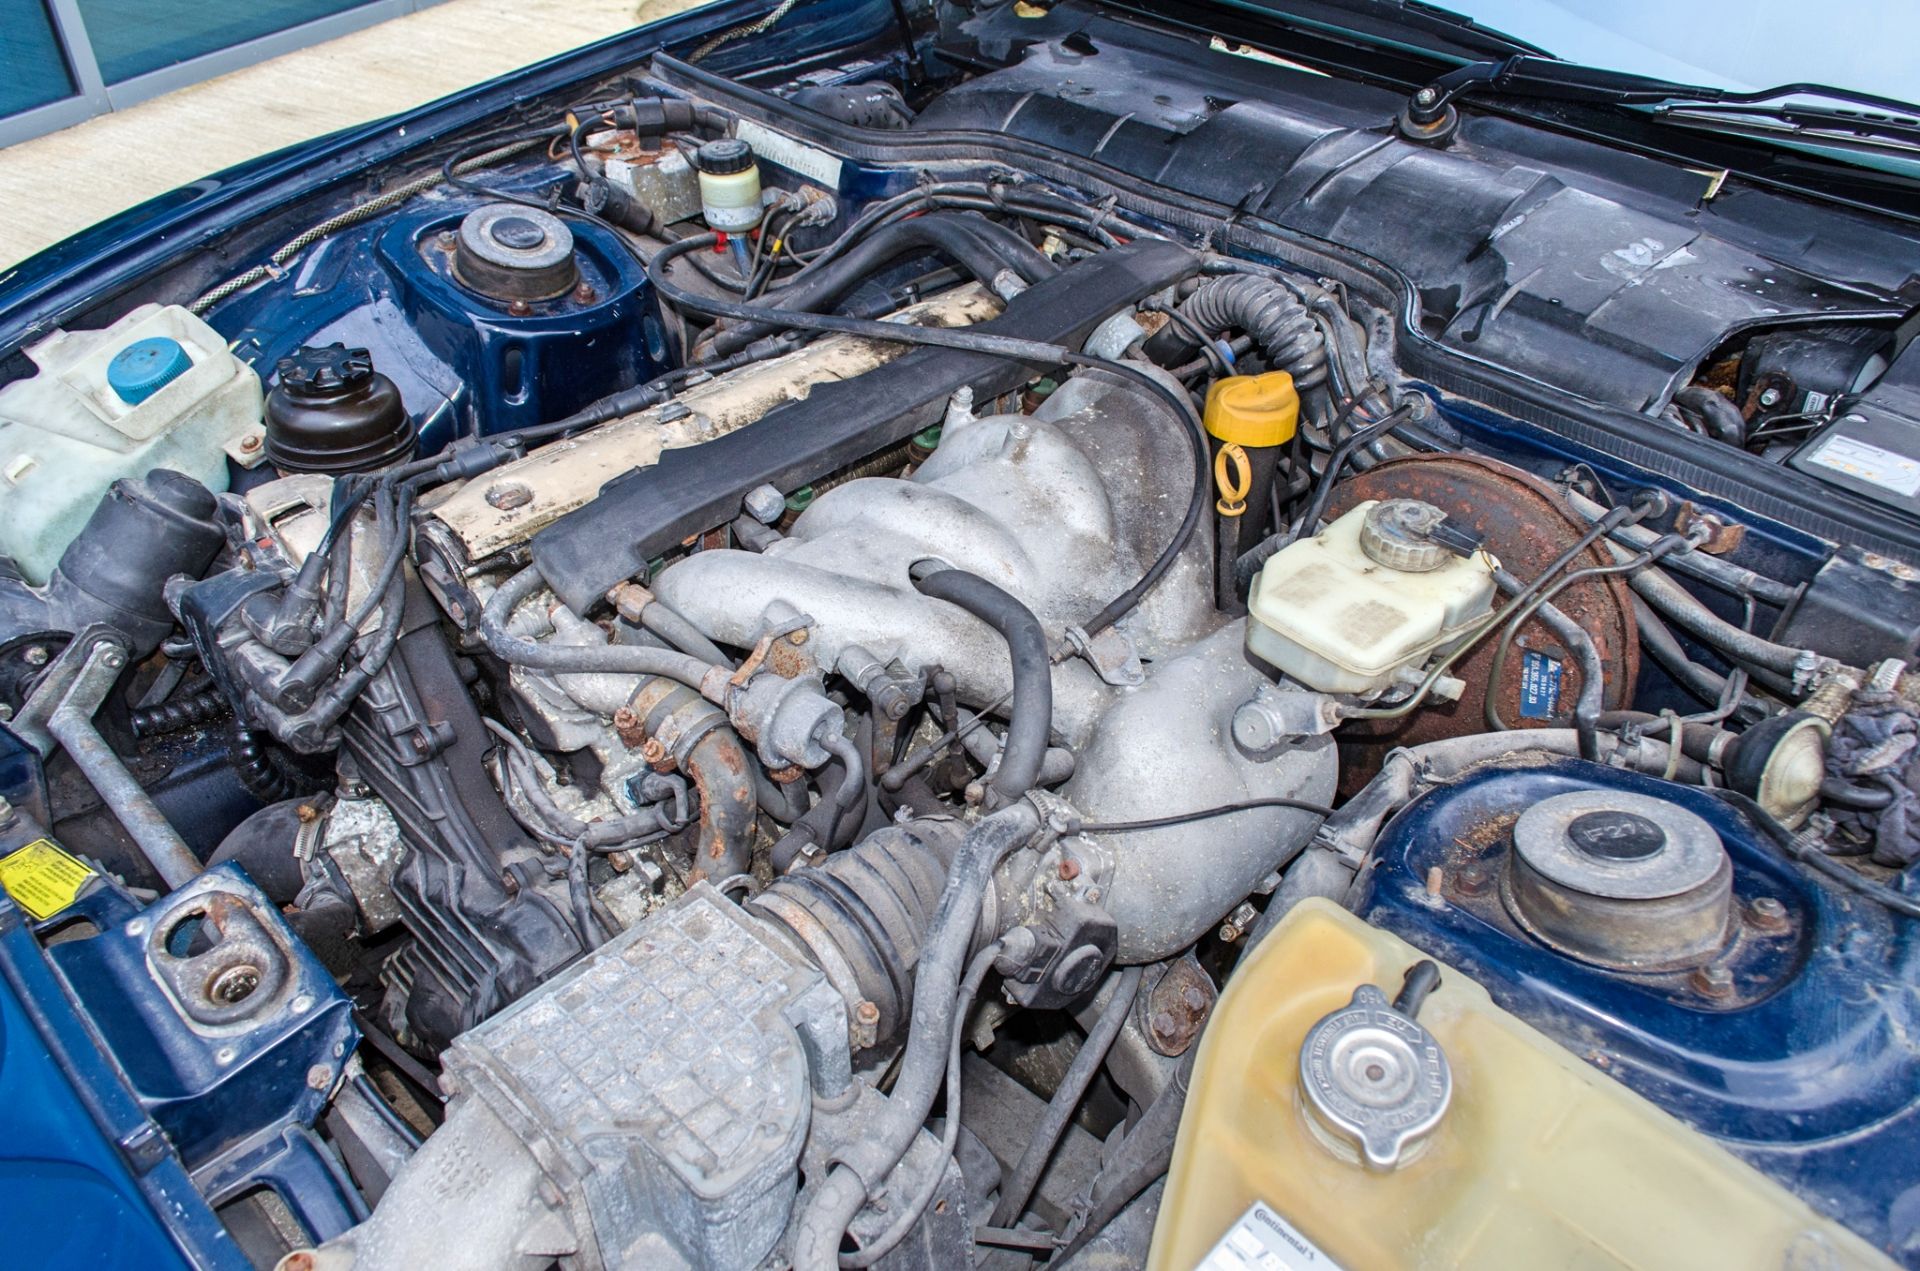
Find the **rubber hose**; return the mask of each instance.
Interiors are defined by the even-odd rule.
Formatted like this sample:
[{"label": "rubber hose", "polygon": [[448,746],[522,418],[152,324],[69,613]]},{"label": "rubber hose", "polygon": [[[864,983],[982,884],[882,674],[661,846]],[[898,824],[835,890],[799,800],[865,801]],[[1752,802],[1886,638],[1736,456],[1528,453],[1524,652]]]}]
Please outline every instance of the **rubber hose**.
[{"label": "rubber hose", "polygon": [[795,1221],[792,1262],[796,1271],[837,1271],[841,1243],[848,1226],[872,1190],[882,1186],[922,1128],[944,1075],[948,1048],[955,1021],[957,988],[993,871],[1007,855],[1027,842],[1040,826],[1038,813],[1024,801],[987,816],[969,831],[956,853],[917,964],[907,1044],[898,1065],[898,1077],[889,1098],[868,1124],[866,1133],[847,1146]]},{"label": "rubber hose", "polygon": [[[989,246],[991,231],[982,234],[975,225],[961,224],[964,218],[985,227],[994,223],[953,213],[935,213],[882,226],[821,272],[774,293],[769,299],[780,309],[799,312],[823,312],[888,263],[909,252],[935,251],[955,262],[980,283],[989,284],[1005,269],[1025,275],[1009,258],[1010,250],[1002,242]],[[751,322],[719,332],[710,343],[710,356],[724,356],[777,329],[770,323]],[[1009,231],[1000,230],[1006,238],[1017,237]]]},{"label": "rubber hose", "polygon": [[1122,1141],[1094,1181],[1089,1214],[1079,1234],[1057,1255],[1056,1262],[1065,1263],[1094,1235],[1105,1226],[1138,1195],[1168,1172],[1199,1046],[1190,1046],[1166,1085]]},{"label": "rubber hose", "polygon": [[758,803],[762,811],[782,824],[790,824],[809,809],[803,782],[798,780],[785,783],[775,782],[756,765],[754,776]]},{"label": "rubber hose", "polygon": [[1707,704],[1717,704],[1725,693],[1726,677],[1691,658],[1667,626],[1639,595],[1632,598],[1641,647],[1682,687]]},{"label": "rubber hose", "polygon": [[1744,448],[1746,440],[1746,420],[1735,403],[1721,393],[1703,386],[1693,385],[1674,393],[1673,400],[1676,405],[1702,421],[1710,436],[1729,445]]},{"label": "rubber hose", "polygon": [[656,599],[646,604],[640,614],[640,625],[676,650],[716,665],[730,665],[731,659],[703,633],[679,613]]},{"label": "rubber hose", "polygon": [[208,687],[183,698],[149,708],[133,710],[130,715],[130,728],[136,738],[147,738],[171,734],[210,723],[229,713],[230,704],[218,688]]},{"label": "rubber hose", "polygon": [[1327,373],[1327,348],[1324,334],[1304,303],[1282,282],[1242,274],[1208,279],[1180,307],[1180,314],[1211,335],[1238,328],[1252,336],[1271,365],[1290,372],[1298,389],[1305,391],[1325,383]]},{"label": "rubber hose", "polygon": [[1630,576],[1630,585],[1655,611],[1690,635],[1733,659],[1793,680],[1802,666],[1805,651],[1774,643],[1725,621],[1710,611],[1663,572],[1655,569],[1643,569]]},{"label": "rubber hose", "polygon": [[1012,1226],[1024,1211],[1068,1124],[1102,1065],[1130,1014],[1143,974],[1140,966],[1130,966],[1117,973],[1114,994],[1059,1083],[1011,1176],[1003,1185],[989,1224],[998,1227]]},{"label": "rubber hose", "polygon": [[260,739],[244,721],[236,721],[229,735],[229,759],[242,786],[262,803],[270,804],[315,793],[326,787],[325,779],[303,769],[281,753],[274,743]]},{"label": "rubber hose", "polygon": [[672,679],[698,691],[709,674],[730,675],[728,669],[679,652],[642,645],[610,644],[602,646],[545,644],[511,635],[506,626],[516,606],[546,585],[536,566],[529,566],[505,581],[488,600],[482,612],[481,635],[488,648],[504,662],[548,671],[645,675]]},{"label": "rubber hose", "polygon": [[1052,692],[1050,662],[1045,633],[1037,617],[1015,597],[982,578],[956,569],[941,569],[915,580],[916,588],[924,595],[955,605],[992,626],[1007,642],[1012,665],[1013,690],[1008,725],[1000,765],[988,787],[990,807],[1002,807],[1022,797],[1038,783],[1052,728]]}]

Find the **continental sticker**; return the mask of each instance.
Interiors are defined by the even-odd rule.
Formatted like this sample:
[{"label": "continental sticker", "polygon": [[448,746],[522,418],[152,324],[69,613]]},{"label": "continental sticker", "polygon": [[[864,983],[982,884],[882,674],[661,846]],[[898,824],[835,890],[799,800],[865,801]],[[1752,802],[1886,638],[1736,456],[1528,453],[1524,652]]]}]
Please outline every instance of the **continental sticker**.
[{"label": "continental sticker", "polygon": [[1195,1271],[1341,1271],[1338,1265],[1288,1221],[1263,1202],[1257,1200],[1221,1239]]},{"label": "continental sticker", "polygon": [[0,882],[18,905],[36,920],[44,920],[69,907],[89,881],[97,876],[95,870],[45,839],[39,839],[0,859]]}]

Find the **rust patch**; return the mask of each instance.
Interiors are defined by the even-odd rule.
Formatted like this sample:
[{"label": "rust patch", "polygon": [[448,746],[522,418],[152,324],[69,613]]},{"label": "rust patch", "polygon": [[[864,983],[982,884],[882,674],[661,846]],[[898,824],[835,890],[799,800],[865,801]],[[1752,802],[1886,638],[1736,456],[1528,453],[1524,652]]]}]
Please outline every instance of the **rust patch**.
[{"label": "rust patch", "polygon": [[1217,990],[1205,972],[1190,958],[1181,958],[1173,963],[1149,993],[1145,1008],[1148,1043],[1161,1055],[1176,1056],[1185,1053],[1199,1035],[1217,1000]]},{"label": "rust patch", "polygon": [[1711,532],[1697,550],[1716,555],[1727,554],[1737,549],[1743,542],[1746,532],[1746,525],[1735,522],[1729,522],[1718,516],[1702,510],[1690,502],[1682,502],[1676,513],[1674,525],[1676,532],[1684,533],[1697,524],[1707,526]]},{"label": "rust patch", "polygon": [[640,719],[634,711],[627,707],[620,707],[613,715],[612,722],[620,741],[629,749],[637,749],[647,741]]}]

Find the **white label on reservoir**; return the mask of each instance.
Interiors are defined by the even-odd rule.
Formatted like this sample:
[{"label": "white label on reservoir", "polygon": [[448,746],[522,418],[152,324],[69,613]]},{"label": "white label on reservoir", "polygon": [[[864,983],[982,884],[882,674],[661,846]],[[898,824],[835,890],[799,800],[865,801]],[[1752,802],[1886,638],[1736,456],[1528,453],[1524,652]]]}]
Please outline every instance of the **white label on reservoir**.
[{"label": "white label on reservoir", "polygon": [[1920,461],[1849,437],[1834,436],[1808,458],[1810,462],[1910,497],[1920,493]]},{"label": "white label on reservoir", "polygon": [[749,144],[757,156],[821,184],[831,192],[838,193],[843,161],[830,153],[808,145],[751,120],[743,119],[737,125],[736,136]]},{"label": "white label on reservoir", "polygon": [[1335,1262],[1264,1202],[1256,1201],[1227,1232],[1199,1265],[1197,1271],[1341,1271]]}]

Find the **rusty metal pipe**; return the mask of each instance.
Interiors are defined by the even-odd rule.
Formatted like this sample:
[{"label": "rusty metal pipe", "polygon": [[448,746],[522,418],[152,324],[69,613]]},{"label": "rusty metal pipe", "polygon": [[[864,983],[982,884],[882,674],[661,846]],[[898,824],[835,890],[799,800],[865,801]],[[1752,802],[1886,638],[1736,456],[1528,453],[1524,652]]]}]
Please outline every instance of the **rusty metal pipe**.
[{"label": "rusty metal pipe", "polygon": [[649,744],[660,743],[662,762],[677,766],[693,784],[700,802],[690,882],[705,879],[718,881],[750,870],[752,836],[759,805],[757,785],[758,767],[720,711],[686,686],[663,676],[643,680],[627,702],[633,724],[620,724],[622,740],[637,746],[641,738],[626,731],[635,725]]},{"label": "rusty metal pipe", "polygon": [[729,729],[715,729],[692,748],[682,766],[698,792],[700,808],[695,849],[689,883],[703,879],[722,880],[749,872],[751,863],[751,841],[758,804],[750,759],[737,735]]}]

